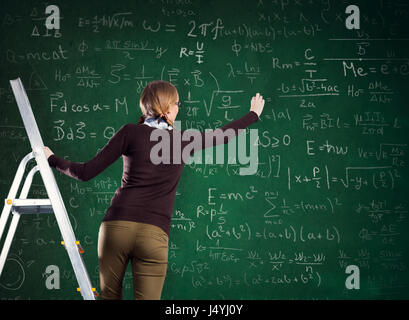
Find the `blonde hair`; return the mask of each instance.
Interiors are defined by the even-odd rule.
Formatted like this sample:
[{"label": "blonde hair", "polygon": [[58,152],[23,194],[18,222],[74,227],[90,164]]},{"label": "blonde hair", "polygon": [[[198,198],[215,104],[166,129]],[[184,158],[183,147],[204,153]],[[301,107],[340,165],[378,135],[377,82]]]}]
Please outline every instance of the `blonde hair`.
[{"label": "blonde hair", "polygon": [[163,117],[167,123],[174,128],[173,123],[166,115],[172,105],[176,103],[178,94],[176,87],[172,84],[166,81],[160,80],[156,80],[147,84],[142,93],[140,99],[140,106],[142,113],[142,115],[137,123],[139,124],[144,122],[147,116],[155,117],[159,117],[158,122],[159,124]]}]

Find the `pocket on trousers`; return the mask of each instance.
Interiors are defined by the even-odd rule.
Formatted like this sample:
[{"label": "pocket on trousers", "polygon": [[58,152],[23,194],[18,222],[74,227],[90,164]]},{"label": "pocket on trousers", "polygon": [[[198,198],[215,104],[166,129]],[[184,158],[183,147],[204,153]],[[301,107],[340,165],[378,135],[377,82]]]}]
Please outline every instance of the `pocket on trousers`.
[{"label": "pocket on trousers", "polygon": [[169,239],[167,234],[163,231],[162,230],[158,231],[154,230],[156,231],[152,231],[149,233],[151,237],[152,237],[156,239],[161,241],[162,242],[167,244]]}]

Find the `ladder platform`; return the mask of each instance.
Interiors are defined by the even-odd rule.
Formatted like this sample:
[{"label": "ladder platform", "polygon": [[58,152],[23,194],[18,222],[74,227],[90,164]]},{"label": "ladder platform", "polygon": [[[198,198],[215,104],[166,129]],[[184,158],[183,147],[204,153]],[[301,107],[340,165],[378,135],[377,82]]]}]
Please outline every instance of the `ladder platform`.
[{"label": "ladder platform", "polygon": [[[50,199],[13,199],[11,205],[12,203],[12,207],[11,210],[17,212],[21,214],[29,214],[50,213],[54,213]],[[10,199],[6,199],[6,203],[10,205]]]}]

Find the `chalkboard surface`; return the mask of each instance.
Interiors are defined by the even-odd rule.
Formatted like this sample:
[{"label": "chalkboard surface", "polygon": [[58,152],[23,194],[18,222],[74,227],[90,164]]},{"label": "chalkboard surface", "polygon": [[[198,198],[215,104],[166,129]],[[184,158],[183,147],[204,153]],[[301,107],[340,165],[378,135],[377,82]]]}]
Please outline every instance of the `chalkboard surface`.
[{"label": "chalkboard surface", "polygon": [[[249,112],[251,97],[260,91],[266,101],[263,115],[248,129],[257,129],[258,167],[255,175],[239,175],[240,164],[192,164],[185,167],[176,194],[169,244],[169,263],[162,299],[409,299],[408,139],[409,129],[409,1],[355,1],[360,13],[360,29],[349,30],[345,23],[347,2],[331,0],[291,1],[200,1],[178,0],[124,1],[56,1],[50,2],[10,1],[0,2],[0,41],[0,193],[6,198],[19,163],[24,156],[31,151],[24,126],[8,81],[20,77],[25,87],[44,142],[57,155],[79,163],[89,161],[124,123],[136,123],[141,114],[138,103],[141,92],[149,81],[163,79],[177,86],[183,106],[178,115],[182,129],[215,129]],[[53,215],[39,214],[22,216],[0,282],[0,299],[81,299],[74,274]],[[97,250],[98,228],[112,197],[121,182],[122,163],[121,159],[87,183],[74,180],[53,170],[77,238],[85,250],[83,257],[94,286],[99,289]],[[56,4],[60,11],[60,30],[47,30],[45,8],[50,4]],[[47,289],[48,266],[58,266],[60,278],[59,289]],[[47,198],[41,177],[36,175],[29,198]],[[132,275],[129,267],[124,280],[124,298],[132,299]]]}]

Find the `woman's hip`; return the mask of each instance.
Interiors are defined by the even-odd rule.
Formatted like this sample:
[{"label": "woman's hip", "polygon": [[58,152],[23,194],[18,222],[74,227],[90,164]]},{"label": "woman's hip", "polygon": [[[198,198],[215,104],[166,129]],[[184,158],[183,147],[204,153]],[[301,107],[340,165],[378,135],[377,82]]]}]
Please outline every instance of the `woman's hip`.
[{"label": "woman's hip", "polygon": [[157,260],[159,262],[167,262],[168,248],[168,244],[169,240],[168,236],[160,227],[145,223],[121,220],[113,220],[111,221],[103,221],[100,226],[98,238],[98,255],[102,254],[107,251],[116,254],[120,253],[126,255],[131,258],[147,259],[151,261]]}]

